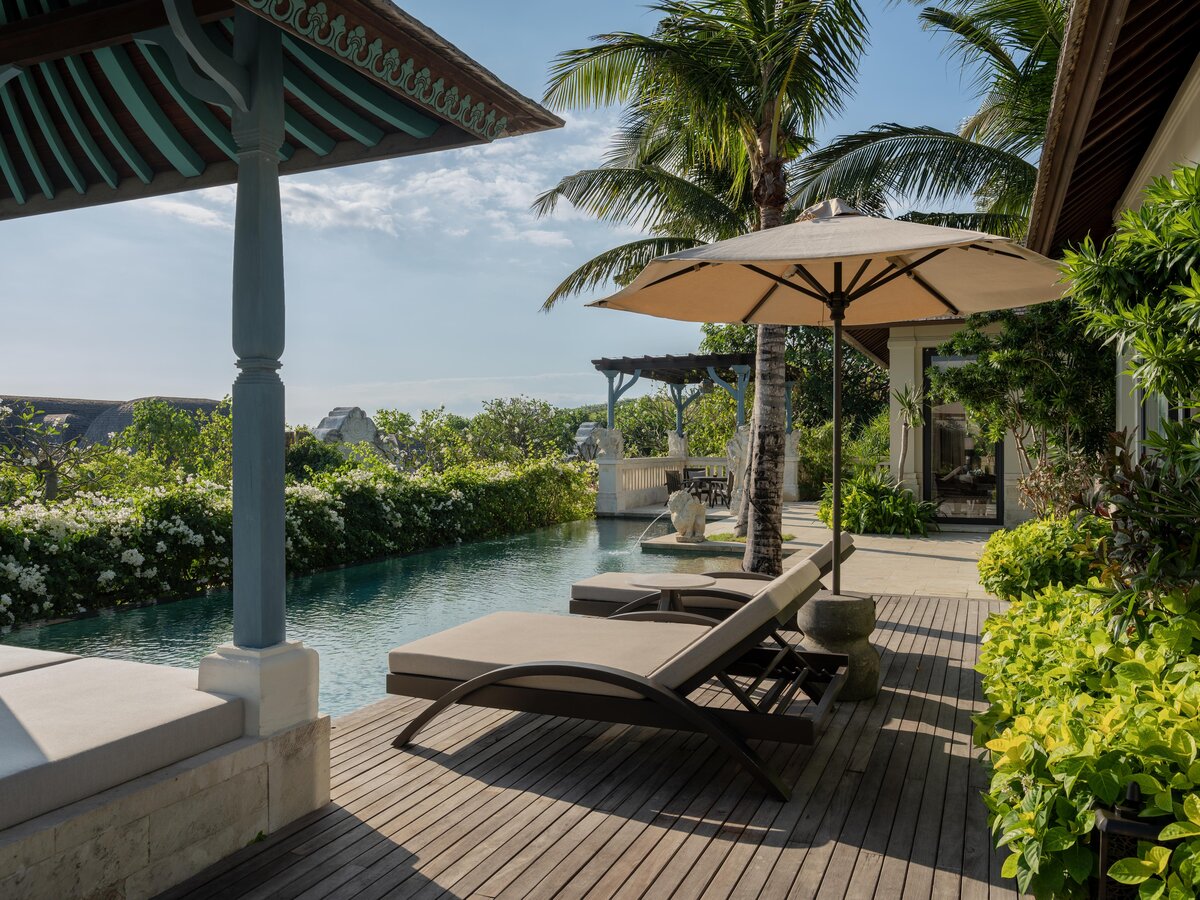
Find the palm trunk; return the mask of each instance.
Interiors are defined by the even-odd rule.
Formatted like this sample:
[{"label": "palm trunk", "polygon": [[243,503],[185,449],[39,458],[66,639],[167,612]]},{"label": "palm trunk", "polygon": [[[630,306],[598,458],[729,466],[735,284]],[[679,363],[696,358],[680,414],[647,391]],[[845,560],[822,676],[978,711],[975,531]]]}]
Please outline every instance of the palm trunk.
[{"label": "palm trunk", "polygon": [[902,428],[901,444],[896,476],[896,481],[898,485],[903,485],[905,474],[905,464],[908,451],[909,435],[909,427],[906,423]]},{"label": "palm trunk", "polygon": [[[742,565],[746,571],[776,576],[782,572],[782,494],[785,454],[785,403],[786,379],[785,358],[787,327],[778,325],[759,325],[757,332],[755,391],[753,409],[750,477],[746,486],[749,508],[746,548]],[[759,210],[759,230],[780,226],[787,193],[783,159],[764,153],[753,174],[753,191]],[[771,126],[766,124],[760,133],[760,151],[771,146]]]},{"label": "palm trunk", "polygon": [[756,385],[753,413],[751,478],[748,487],[750,514],[748,518],[747,544],[742,567],[749,572],[777,575],[782,571],[782,546],[781,542],[783,469],[785,452],[785,372],[784,365],[787,328],[779,325],[760,325],[757,330]]}]

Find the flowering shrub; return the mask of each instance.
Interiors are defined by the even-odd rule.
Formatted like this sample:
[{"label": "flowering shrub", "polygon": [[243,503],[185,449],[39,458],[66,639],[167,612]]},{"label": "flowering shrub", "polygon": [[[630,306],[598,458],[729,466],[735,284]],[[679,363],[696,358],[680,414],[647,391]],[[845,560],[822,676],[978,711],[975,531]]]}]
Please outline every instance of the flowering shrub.
[{"label": "flowering shrub", "polygon": [[[0,628],[100,608],[184,596],[229,581],[231,571],[232,509],[230,488],[194,479],[117,498],[86,494],[56,503],[25,503],[0,509]],[[288,486],[285,501],[288,567],[292,574],[465,540],[488,538],[590,516],[594,503],[591,475],[584,466],[539,459],[513,466],[478,466],[432,475],[414,475],[375,469],[349,469],[317,476],[313,483]]]}]

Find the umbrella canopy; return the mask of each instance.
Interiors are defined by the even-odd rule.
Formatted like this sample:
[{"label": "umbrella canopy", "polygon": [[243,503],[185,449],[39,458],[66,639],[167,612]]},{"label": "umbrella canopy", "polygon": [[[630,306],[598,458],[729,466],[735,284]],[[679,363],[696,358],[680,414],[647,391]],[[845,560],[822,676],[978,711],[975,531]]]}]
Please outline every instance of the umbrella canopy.
[{"label": "umbrella canopy", "polygon": [[985,233],[864,216],[836,199],[811,208],[801,221],[664,256],[650,262],[632,283],[617,294],[589,305],[688,321],[789,325],[832,325],[827,296],[837,290],[839,277],[846,299],[844,325],[874,325],[949,314],[962,314],[1017,307],[1059,298],[1064,290],[1056,263],[1009,240]]},{"label": "umbrella canopy", "polygon": [[650,262],[632,283],[616,294],[588,305],[687,321],[784,325],[832,325],[834,331],[833,424],[834,433],[832,519],[834,550],[833,593],[840,593],[841,451],[841,330],[843,325],[876,325],[950,314],[964,314],[1025,306],[1060,298],[1065,290],[1056,263],[1009,240],[986,233],[864,216],[843,201],[833,198],[804,211],[797,222],[660,257]]}]

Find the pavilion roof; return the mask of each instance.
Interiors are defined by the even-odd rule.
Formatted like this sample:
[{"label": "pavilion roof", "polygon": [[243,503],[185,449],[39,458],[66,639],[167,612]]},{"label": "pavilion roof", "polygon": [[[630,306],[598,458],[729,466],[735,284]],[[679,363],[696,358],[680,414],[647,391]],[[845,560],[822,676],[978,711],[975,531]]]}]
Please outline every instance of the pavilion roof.
[{"label": "pavilion roof", "polygon": [[[597,371],[615,371],[631,375],[638,371],[642,377],[670,384],[682,385],[699,383],[709,378],[708,368],[712,367],[722,378],[731,379],[733,366],[749,366],[753,377],[755,354],[751,352],[724,354],[699,354],[606,358],[591,360]],[[796,368],[788,366],[788,379],[797,379],[801,373]]]},{"label": "pavilion roof", "polygon": [[[136,39],[139,34],[168,25],[162,0],[13,0],[0,3],[0,219],[194,189],[236,181],[237,172],[229,109],[201,101],[184,90],[163,49]],[[286,138],[279,171],[288,174],[488,142],[496,138],[559,127],[563,121],[517,91],[387,0],[193,0],[196,14],[217,46],[231,47],[236,5],[274,23],[283,32]]]}]

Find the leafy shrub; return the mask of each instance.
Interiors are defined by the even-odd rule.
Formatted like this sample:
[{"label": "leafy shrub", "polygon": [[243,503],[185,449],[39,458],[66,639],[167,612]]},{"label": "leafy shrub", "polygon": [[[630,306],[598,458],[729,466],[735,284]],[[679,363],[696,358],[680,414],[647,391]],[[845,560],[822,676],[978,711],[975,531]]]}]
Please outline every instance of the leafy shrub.
[{"label": "leafy shrub", "polygon": [[337,447],[317,440],[309,432],[300,432],[292,445],[287,448],[285,459],[285,473],[292,481],[303,482],[311,481],[315,475],[335,470],[343,466],[346,459]]},{"label": "leafy shrub", "polygon": [[1092,515],[1076,518],[1047,518],[1030,520],[1011,529],[997,531],[989,538],[978,564],[981,585],[987,590],[1001,599],[1016,599],[1025,594],[1032,594],[1051,585],[1072,586],[1085,583],[1099,568],[1096,559],[1097,543],[1111,532],[1108,523]]},{"label": "leafy shrub", "polygon": [[1099,474],[1099,455],[1075,451],[1070,452],[1051,447],[1045,456],[1034,462],[1030,472],[1019,480],[1020,501],[1022,506],[1032,511],[1037,518],[1066,515],[1074,506],[1076,497],[1092,489]]},{"label": "leafy shrub", "polygon": [[[935,526],[937,503],[917,499],[912,491],[894,484],[887,473],[877,469],[862,469],[842,481],[842,527],[853,533],[902,534],[909,535],[916,533],[926,535],[931,525]],[[818,511],[819,519],[828,526],[832,527],[832,485],[826,484]]]},{"label": "leafy shrub", "polygon": [[[0,510],[0,630],[31,621],[73,615],[94,608],[112,607],[186,595],[229,581],[232,509],[230,488],[208,482],[192,481],[145,490],[120,498],[83,495],[55,504],[25,503]],[[416,475],[359,468],[329,472],[315,477],[312,484],[291,484],[286,490],[285,505],[288,565],[292,574],[460,541],[494,537],[590,516],[594,503],[593,477],[588,466],[536,459],[516,466],[477,466],[434,475]]]},{"label": "leafy shrub", "polygon": [[1200,668],[1195,664],[1200,643],[1200,616],[1195,612],[1200,592],[1173,592],[1169,605],[1183,614],[1152,617],[1144,639],[1124,631],[1114,639],[1108,628],[1108,603],[1100,590],[1053,587],[1013,603],[1004,614],[987,619],[978,667],[990,708],[976,718],[975,742],[989,750],[993,776],[985,798],[998,845],[1012,851],[1002,867],[1005,877],[1015,877],[1020,888],[1039,897],[1087,897],[1087,881],[1098,865],[1090,846],[1096,803],[1110,808],[1133,782],[1149,800],[1141,815],[1171,817],[1159,839],[1184,838],[1173,850],[1139,843],[1139,857],[1114,862],[1108,873],[1121,882],[1142,885],[1141,897],[1193,897],[1200,886],[1200,760],[1196,749],[1200,733]]},{"label": "leafy shrub", "polygon": [[798,485],[798,495],[801,500],[811,500],[820,498],[824,486],[832,479],[832,449],[833,445],[832,422],[812,426],[797,425],[797,453],[799,460]]}]

